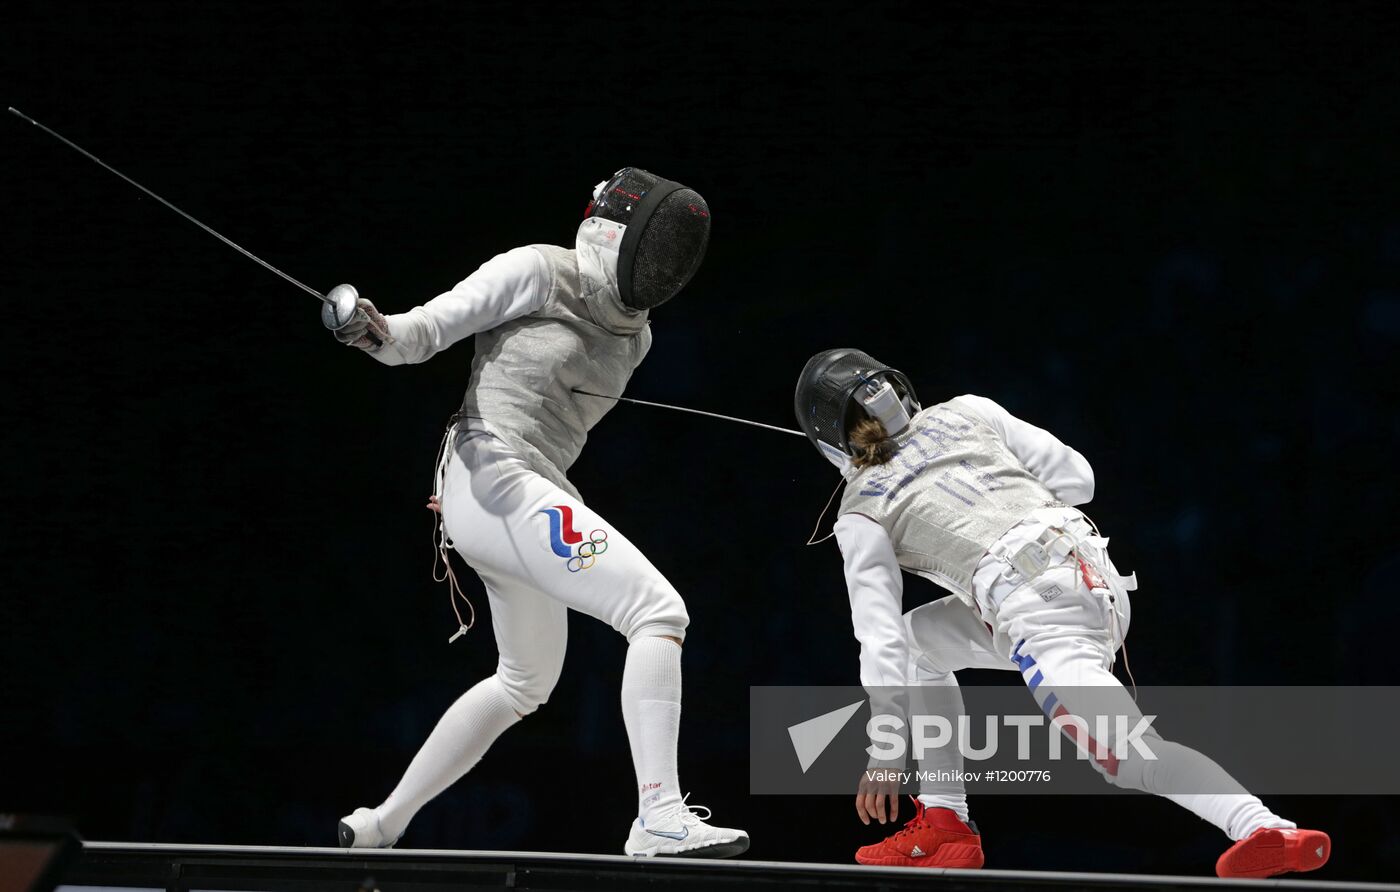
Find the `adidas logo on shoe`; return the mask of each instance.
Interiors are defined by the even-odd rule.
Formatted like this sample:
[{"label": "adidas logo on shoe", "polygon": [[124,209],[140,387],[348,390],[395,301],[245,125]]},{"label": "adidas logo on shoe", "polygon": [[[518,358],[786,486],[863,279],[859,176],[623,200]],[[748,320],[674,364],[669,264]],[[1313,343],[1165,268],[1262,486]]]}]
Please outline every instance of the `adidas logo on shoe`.
[{"label": "adidas logo on shoe", "polygon": [[916,844],[910,853],[910,857],[921,857],[926,856],[926,853]]}]

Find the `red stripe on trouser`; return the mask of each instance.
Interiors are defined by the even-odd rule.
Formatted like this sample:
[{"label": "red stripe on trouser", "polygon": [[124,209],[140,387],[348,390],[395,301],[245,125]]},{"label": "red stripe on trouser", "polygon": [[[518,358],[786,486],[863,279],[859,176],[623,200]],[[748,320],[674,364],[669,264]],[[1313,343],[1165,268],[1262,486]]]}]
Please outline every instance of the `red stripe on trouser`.
[{"label": "red stripe on trouser", "polygon": [[[1111,777],[1118,774],[1119,759],[1107,746],[1102,747],[1103,757],[1099,756],[1100,744],[1074,721],[1068,721],[1061,725],[1062,731],[1073,740],[1080,749],[1090,754],[1092,759]],[[1071,715],[1062,704],[1057,704],[1051,720]]]}]

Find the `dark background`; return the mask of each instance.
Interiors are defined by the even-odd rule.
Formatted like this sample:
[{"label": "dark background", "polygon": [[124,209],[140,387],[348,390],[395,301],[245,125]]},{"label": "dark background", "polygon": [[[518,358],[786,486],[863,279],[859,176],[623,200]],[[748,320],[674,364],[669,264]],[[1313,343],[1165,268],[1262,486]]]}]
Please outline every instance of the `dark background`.
[{"label": "dark background", "polygon": [[[1156,684],[1386,684],[1395,683],[1396,471],[1400,329],[1399,13],[1389,4],[1156,4],[1151,6],[774,4],[655,5],[217,3],[8,3],[0,14],[2,96],[274,264],[322,290],[347,280],[392,313],[444,291],[496,252],[535,241],[569,245],[592,186],[622,164],[641,164],[701,190],[716,221],[707,264],[683,297],[653,314],[655,345],[628,393],[791,425],[791,385],[807,356],[828,346],[855,345],[910,373],[926,402],[974,391],[1055,432],[1093,461],[1099,486],[1090,513],[1113,539],[1117,565],[1141,573],[1130,646],[1137,681]],[[383,798],[445,706],[495,665],[488,624],[451,646],[448,592],[428,580],[432,454],[468,376],[469,343],[420,367],[388,369],[336,343],[320,326],[315,302],[18,119],[4,117],[0,460],[0,808],[72,814],[89,839],[330,845],[337,816]],[[625,405],[600,423],[570,477],[679,587],[691,608],[681,760],[683,786],[753,836],[752,858],[841,861],[885,831],[860,827],[847,799],[747,796],[748,684],[851,683],[858,668],[836,548],[802,546],[836,478],[806,442],[708,420]],[[473,774],[422,812],[403,845],[619,852],[635,806],[617,695],[625,643],[600,623],[575,615],[565,676],[546,708],[508,733]],[[1226,838],[1162,799],[976,797],[990,867],[1209,872]],[[1400,878],[1395,798],[1269,800],[1283,814],[1334,835],[1330,878]],[[1016,684],[1014,675],[972,673],[966,682]],[[941,594],[911,579],[908,605]]]}]

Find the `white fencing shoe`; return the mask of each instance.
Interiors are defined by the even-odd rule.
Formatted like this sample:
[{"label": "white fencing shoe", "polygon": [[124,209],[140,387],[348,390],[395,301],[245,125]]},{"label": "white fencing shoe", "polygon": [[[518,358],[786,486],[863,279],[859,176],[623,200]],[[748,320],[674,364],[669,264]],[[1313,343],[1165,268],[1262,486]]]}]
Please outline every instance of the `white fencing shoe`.
[{"label": "white fencing shoe", "polygon": [[357,808],[353,813],[341,819],[338,825],[338,838],[339,846],[345,848],[388,848],[393,846],[399,839],[385,840],[377,812],[368,808]]},{"label": "white fencing shoe", "polygon": [[[647,823],[640,817],[633,822],[624,850],[627,855],[637,857],[667,856],[682,857],[725,858],[740,854],[748,849],[750,841],[746,832],[738,829],[715,827],[704,822],[711,817],[709,808],[698,805],[691,808],[683,799],[671,809]],[[697,814],[697,810],[704,810],[704,816]]]}]

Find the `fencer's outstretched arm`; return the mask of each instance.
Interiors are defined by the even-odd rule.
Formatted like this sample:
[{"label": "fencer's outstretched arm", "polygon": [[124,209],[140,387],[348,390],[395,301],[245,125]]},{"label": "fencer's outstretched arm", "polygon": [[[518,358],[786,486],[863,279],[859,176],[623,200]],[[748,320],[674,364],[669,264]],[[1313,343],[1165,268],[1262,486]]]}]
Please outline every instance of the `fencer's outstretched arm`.
[{"label": "fencer's outstretched arm", "polygon": [[855,636],[860,643],[860,680],[864,687],[901,686],[906,684],[908,650],[902,613],[902,577],[891,540],[883,527],[865,515],[843,514],[834,525],[834,531],[842,554]]},{"label": "fencer's outstretched arm", "polygon": [[1083,456],[1050,433],[1015,417],[997,403],[987,398],[968,394],[953,398],[953,402],[979,416],[994,428],[1018,460],[1047,487],[1054,496],[1069,505],[1076,506],[1090,503],[1094,493],[1094,474],[1091,466]]},{"label": "fencer's outstretched arm", "polygon": [[485,263],[452,289],[407,312],[386,316],[387,326],[393,342],[381,349],[366,351],[386,365],[420,363],[464,338],[533,312],[543,306],[548,297],[550,280],[543,256],[532,247],[520,247],[498,255]]}]

